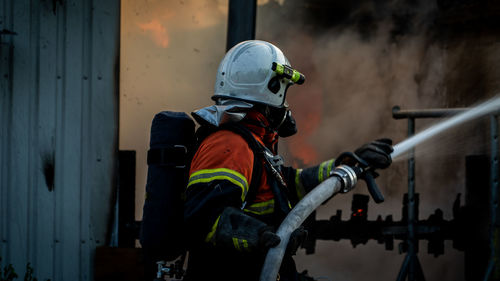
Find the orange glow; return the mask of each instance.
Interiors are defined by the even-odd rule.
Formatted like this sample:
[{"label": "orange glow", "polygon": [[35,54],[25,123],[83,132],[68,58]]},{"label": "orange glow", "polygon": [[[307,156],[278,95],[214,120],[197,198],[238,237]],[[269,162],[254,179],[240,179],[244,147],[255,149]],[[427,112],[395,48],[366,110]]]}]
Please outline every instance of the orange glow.
[{"label": "orange glow", "polygon": [[[302,161],[302,164],[307,166],[317,164],[320,158],[314,145],[310,141],[311,136],[320,126],[322,115],[321,101],[323,97],[322,91],[319,86],[312,83],[301,85],[301,88],[297,88],[293,94],[289,95],[288,99],[298,124],[299,133],[290,139],[290,150],[294,157]],[[322,155],[321,159],[327,158]]]},{"label": "orange glow", "polygon": [[362,213],[363,211],[363,209],[358,209],[357,211],[358,213]]},{"label": "orange glow", "polygon": [[154,42],[159,46],[163,48],[164,48],[168,47],[169,43],[169,39],[166,27],[157,19],[154,19],[147,23],[138,23],[138,25],[144,32],[148,31],[150,32]]},{"label": "orange glow", "polygon": [[[314,48],[315,44],[311,36],[307,33],[300,33],[292,40],[293,44],[288,44],[285,51],[293,63],[292,65],[307,75],[306,83],[299,86],[292,86],[287,94],[287,99],[294,116],[297,121],[298,130],[298,134],[289,139],[288,150],[293,155],[295,166],[304,167],[319,164],[318,162],[331,158],[333,156],[320,154],[318,147],[322,141],[318,139],[317,131],[321,128],[324,112],[323,114],[324,98],[325,94],[321,81],[316,81],[314,77],[319,77],[316,66],[311,58],[310,54],[314,53]],[[300,41],[300,44],[295,43]]]},{"label": "orange glow", "polygon": [[292,148],[292,152],[293,156],[301,160],[303,165],[309,165],[314,164],[317,162],[318,156],[314,146],[313,146],[307,142],[307,136],[300,136],[300,133],[293,137],[295,138],[290,140],[290,144]]}]

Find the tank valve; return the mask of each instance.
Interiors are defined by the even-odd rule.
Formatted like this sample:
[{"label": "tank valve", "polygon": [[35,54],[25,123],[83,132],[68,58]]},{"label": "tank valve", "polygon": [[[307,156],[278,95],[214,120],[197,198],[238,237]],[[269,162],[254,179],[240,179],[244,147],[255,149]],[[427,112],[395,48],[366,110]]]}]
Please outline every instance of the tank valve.
[{"label": "tank valve", "polygon": [[160,261],[156,262],[157,266],[157,270],[156,279],[154,279],[154,281],[158,281],[165,280],[166,275],[170,278],[182,279],[184,275],[184,271],[183,266],[185,258],[185,254],[181,258],[174,263],[168,265],[165,261]]}]

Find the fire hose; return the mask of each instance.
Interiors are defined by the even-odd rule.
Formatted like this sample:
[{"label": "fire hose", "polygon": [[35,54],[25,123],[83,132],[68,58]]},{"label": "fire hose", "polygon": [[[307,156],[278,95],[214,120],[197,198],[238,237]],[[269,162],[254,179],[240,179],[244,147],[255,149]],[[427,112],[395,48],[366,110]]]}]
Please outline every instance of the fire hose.
[{"label": "fire hose", "polygon": [[[344,193],[349,191],[356,185],[358,178],[365,180],[369,191],[375,202],[379,203],[385,201],[377,186],[374,179],[375,172],[361,159],[359,159],[354,153],[347,152],[340,155],[336,162],[336,168],[331,172],[331,176],[312,190],[291,210],[278,229],[276,233],[282,240],[279,245],[269,250],[266,257],[260,277],[260,281],[267,281],[276,280],[281,263],[291,234],[296,229],[303,223],[308,216],[326,200],[339,192]],[[355,162],[348,165],[340,164],[346,159]]]}]

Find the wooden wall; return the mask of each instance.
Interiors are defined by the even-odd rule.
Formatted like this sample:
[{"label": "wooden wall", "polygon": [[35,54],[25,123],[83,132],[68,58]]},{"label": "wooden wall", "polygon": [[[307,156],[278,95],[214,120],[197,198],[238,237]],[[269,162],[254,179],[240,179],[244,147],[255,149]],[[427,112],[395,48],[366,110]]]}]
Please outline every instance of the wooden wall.
[{"label": "wooden wall", "polygon": [[117,149],[120,0],[1,0],[0,5],[0,103],[0,255],[3,265],[12,263],[22,280],[27,262],[31,263],[38,280],[92,280],[93,258],[96,247],[107,243],[112,207]]}]

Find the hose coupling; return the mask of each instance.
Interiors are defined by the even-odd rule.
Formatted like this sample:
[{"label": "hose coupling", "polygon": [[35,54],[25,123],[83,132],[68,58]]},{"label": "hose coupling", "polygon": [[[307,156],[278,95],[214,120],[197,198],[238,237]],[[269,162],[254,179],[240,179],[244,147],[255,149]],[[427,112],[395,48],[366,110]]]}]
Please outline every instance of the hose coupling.
[{"label": "hose coupling", "polygon": [[352,167],[345,165],[340,165],[335,168],[335,169],[331,171],[330,175],[335,176],[339,178],[341,183],[341,188],[340,193],[344,193],[348,192],[353,189],[357,182],[357,175],[355,171]]}]

